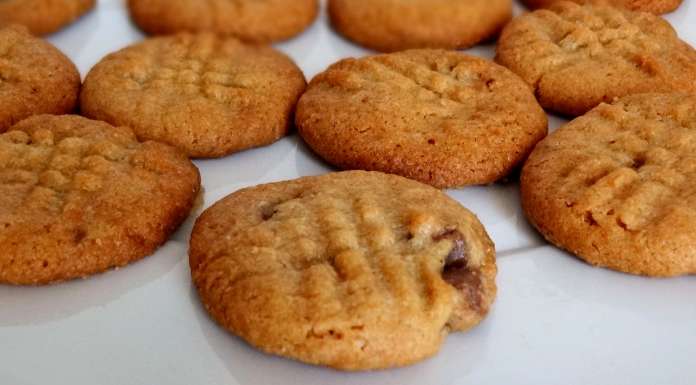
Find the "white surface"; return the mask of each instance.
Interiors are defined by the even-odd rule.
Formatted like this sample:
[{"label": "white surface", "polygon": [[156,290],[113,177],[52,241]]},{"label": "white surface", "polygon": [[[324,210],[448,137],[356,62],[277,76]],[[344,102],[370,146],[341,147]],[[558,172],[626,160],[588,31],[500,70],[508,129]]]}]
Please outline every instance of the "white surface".
[{"label": "white surface", "polygon": [[[513,183],[449,191],[452,195],[479,215],[498,247],[499,297],[488,319],[471,333],[451,335],[439,355],[424,363],[404,369],[350,375],[261,354],[216,326],[203,311],[190,282],[185,245],[196,212],[170,241],[154,255],[129,267],[85,280],[41,288],[0,287],[0,385],[72,384],[76,385],[227,384],[399,384],[529,384],[696,385],[696,277],[656,280],[629,276],[591,267],[543,243],[520,214],[517,186]],[[241,187],[264,182],[324,173],[330,169],[308,151],[295,135],[268,147],[249,151],[220,160],[198,161],[205,188],[205,206]],[[121,0],[101,0],[99,8],[73,26],[49,38],[75,61],[84,75],[103,55],[143,38],[130,23]],[[303,36],[278,46],[296,60],[309,78],[344,56],[360,56],[366,52],[334,35],[323,16]],[[687,0],[678,12],[667,16],[685,40],[696,44],[696,5]],[[493,46],[484,46],[471,51],[485,57],[493,57]],[[554,128],[562,121],[553,118]]]}]

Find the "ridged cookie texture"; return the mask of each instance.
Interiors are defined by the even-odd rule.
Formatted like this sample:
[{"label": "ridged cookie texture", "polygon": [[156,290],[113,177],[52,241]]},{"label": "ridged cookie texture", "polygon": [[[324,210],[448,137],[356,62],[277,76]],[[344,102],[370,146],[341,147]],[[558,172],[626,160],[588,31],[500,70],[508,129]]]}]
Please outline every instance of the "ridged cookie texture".
[{"label": "ridged cookie texture", "polygon": [[[615,7],[624,8],[635,11],[650,12],[656,14],[661,14],[671,12],[678,8],[681,4],[683,0],[569,0],[580,4],[595,3],[604,3]],[[546,8],[565,0],[521,0],[526,6],[533,9],[542,8]]]},{"label": "ridged cookie texture", "polygon": [[148,0],[127,0],[131,16],[137,25],[149,34],[171,34],[183,32],[213,32],[221,35],[234,36],[247,42],[264,43],[289,39],[305,30],[316,18],[319,8],[319,0]]},{"label": "ridged cookie texture", "polygon": [[221,325],[263,351],[311,363],[347,370],[375,369],[411,364],[436,353],[449,332],[466,330],[478,324],[488,312],[496,293],[495,276],[497,271],[494,246],[477,218],[455,201],[436,189],[401,177],[374,172],[351,171],[258,186],[241,190],[225,198],[204,212],[196,222],[190,243],[190,263],[193,279],[205,308]]},{"label": "ridged cookie texture", "polygon": [[611,102],[614,98],[638,93],[655,92],[696,92],[696,51],[678,37],[671,25],[662,18],[646,13],[623,10],[604,5],[580,5],[569,2],[561,2],[548,9],[525,14],[513,20],[502,32],[497,49],[496,61],[518,74],[533,87],[542,106],[550,110],[571,116],[579,116],[603,102]]},{"label": "ridged cookie texture", "polygon": [[334,28],[346,37],[362,45],[379,51],[388,52],[417,48],[438,48],[453,49],[470,47],[495,36],[510,19],[512,14],[512,0],[413,0],[409,1],[397,0],[328,0],[328,11]]},{"label": "ridged cookie texture", "polygon": [[530,89],[520,78],[503,67],[486,60],[452,51],[434,50],[413,50],[390,54],[342,60],[314,78],[298,104],[296,115],[296,125],[301,135],[314,151],[329,162],[341,168],[380,171],[402,175],[438,187],[450,187],[494,182],[510,173],[531,151],[533,147],[547,132],[547,118]]},{"label": "ridged cookie texture", "polygon": [[81,80],[78,70],[68,58],[48,42],[30,35],[25,27],[17,26],[0,27],[0,133],[5,131],[14,124],[23,119],[33,115],[46,113],[61,114],[72,112],[77,103]]},{"label": "ridged cookie texture", "polygon": [[153,253],[189,214],[200,184],[198,171],[184,154],[172,147],[154,142],[138,143],[130,130],[76,116],[38,115],[22,121],[0,136],[0,282],[14,284],[44,284],[86,276],[124,265]]},{"label": "ridged cookie texture", "polygon": [[612,104],[603,104],[559,129],[539,144],[524,167],[521,179],[522,203],[529,219],[547,239],[592,264],[632,274],[664,277],[696,273],[696,149],[696,96],[685,94],[643,94],[623,98]]},{"label": "ridged cookie texture", "polygon": [[45,35],[55,32],[73,22],[94,7],[96,2],[95,0],[4,0],[0,2],[0,25],[15,24],[20,24],[26,26],[34,35]]},{"label": "ridged cookie texture", "polygon": [[246,149],[272,143],[284,136],[291,127],[293,110],[306,85],[303,73],[288,57],[268,46],[248,45],[233,38],[217,37],[213,34],[203,33],[151,38],[107,56],[90,71],[85,80],[81,96],[82,113],[89,117],[132,128],[140,140],[156,140],[180,147],[192,157],[218,157]]}]

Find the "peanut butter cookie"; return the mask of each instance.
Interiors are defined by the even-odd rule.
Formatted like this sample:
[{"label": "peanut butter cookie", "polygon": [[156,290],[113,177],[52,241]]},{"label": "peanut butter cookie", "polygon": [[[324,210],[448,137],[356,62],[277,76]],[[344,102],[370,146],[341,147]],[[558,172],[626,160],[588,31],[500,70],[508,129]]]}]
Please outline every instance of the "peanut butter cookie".
[{"label": "peanut butter cookie", "polygon": [[670,24],[661,18],[648,13],[634,12],[603,5],[580,5],[569,2],[561,2],[548,9],[525,14],[515,19],[504,29],[499,41],[496,60],[519,75],[533,87],[542,106],[553,111],[572,116],[581,115],[602,102],[611,102],[614,98],[632,94],[650,92],[696,92],[696,51],[680,39]]},{"label": "peanut butter cookie", "polygon": [[402,175],[438,187],[448,187],[492,183],[506,175],[523,160],[547,131],[547,117],[536,101],[530,87],[510,71],[492,62],[452,51],[430,50],[413,50],[404,52],[340,61],[314,79],[298,104],[296,124],[301,135],[316,152],[330,163],[345,169],[360,169],[380,171]]},{"label": "peanut butter cookie", "polygon": [[147,34],[170,34],[182,32],[199,32],[208,31],[223,35],[234,36],[247,42],[265,43],[288,39],[298,34],[308,27],[317,16],[319,7],[318,0],[233,0],[127,0],[132,18]]},{"label": "peanut butter cookie", "polygon": [[124,265],[153,253],[187,216],[199,189],[199,173],[185,155],[172,147],[154,142],[138,143],[130,130],[76,116],[38,115],[22,121],[0,136],[0,260],[0,282],[14,284],[44,284],[86,276]]},{"label": "peanut butter cookie", "polygon": [[89,117],[132,128],[141,140],[156,140],[177,146],[193,157],[218,157],[249,148],[269,144],[284,136],[289,130],[295,105],[306,84],[302,72],[288,57],[270,47],[244,44],[233,38],[221,38],[211,34],[181,35],[152,38],[107,56],[90,71],[85,80],[81,98],[82,112]]},{"label": "peanut butter cookie", "polygon": [[512,0],[328,0],[328,11],[334,27],[347,38],[372,49],[388,52],[412,48],[445,48],[450,49],[470,47],[496,35],[509,20],[512,14]]},{"label": "peanut butter cookie", "polygon": [[696,96],[687,94],[644,94],[625,97],[611,105],[603,104],[555,132],[537,146],[524,167],[521,180],[522,202],[529,219],[549,241],[575,254],[591,264],[633,274],[664,277],[696,273],[696,118]]},{"label": "peanut butter cookie", "polygon": [[61,114],[70,112],[75,108],[80,88],[80,75],[74,64],[55,47],[41,39],[30,35],[25,27],[17,26],[0,27],[0,134],[17,122],[32,115],[46,113]]},{"label": "peanut butter cookie", "polygon": [[[599,3],[600,1],[604,1],[606,4],[631,10],[636,11],[650,12],[656,14],[661,14],[673,11],[681,5],[682,1],[683,0],[569,0],[580,4],[591,3]],[[526,6],[533,9],[542,8],[547,8],[554,4],[561,2],[562,0],[521,0]]]},{"label": "peanut butter cookie", "polygon": [[34,35],[45,35],[55,32],[74,21],[94,7],[96,0],[4,0],[0,2],[0,25],[7,24],[20,24],[26,26]]},{"label": "peanut butter cookie", "polygon": [[373,172],[352,171],[265,185],[241,190],[225,198],[204,212],[194,226],[190,248],[190,262],[193,279],[205,308],[222,326],[264,351],[310,363],[348,370],[384,368],[411,364],[436,353],[450,331],[464,331],[477,325],[488,312],[496,293],[496,267],[494,246],[476,217],[445,194],[431,187],[397,176]]}]

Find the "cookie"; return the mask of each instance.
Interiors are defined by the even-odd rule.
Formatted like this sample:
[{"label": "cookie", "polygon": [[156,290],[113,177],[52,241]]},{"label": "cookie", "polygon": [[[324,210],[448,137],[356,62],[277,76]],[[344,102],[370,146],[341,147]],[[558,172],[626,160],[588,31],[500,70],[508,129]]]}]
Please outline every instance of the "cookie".
[{"label": "cookie", "polygon": [[73,63],[57,49],[47,42],[30,35],[25,27],[16,26],[0,27],[0,134],[19,121],[33,115],[45,113],[61,114],[71,112],[76,106],[81,81],[79,72]]},{"label": "cookie", "polygon": [[57,31],[74,21],[93,8],[95,4],[95,0],[4,0],[0,2],[0,25],[15,24],[20,24],[26,26],[34,35],[46,35]]},{"label": "cookie", "polygon": [[555,132],[537,146],[524,167],[521,179],[522,203],[529,220],[551,242],[573,253],[591,264],[633,274],[664,277],[696,273],[696,125],[696,96],[687,94],[643,94],[625,97],[610,105],[603,104]]},{"label": "cookie", "polygon": [[677,33],[665,20],[652,14],[628,11],[601,5],[579,5],[569,2],[561,2],[548,9],[525,14],[513,20],[502,32],[497,49],[496,61],[518,74],[533,87],[542,106],[550,110],[569,116],[579,116],[603,102],[611,102],[614,98],[633,94],[651,92],[696,92],[696,50],[678,38]]},{"label": "cookie", "polygon": [[258,186],[241,190],[223,199],[204,212],[196,222],[190,242],[190,262],[192,277],[205,308],[221,325],[263,351],[310,363],[346,370],[376,369],[411,364],[436,353],[449,332],[467,330],[478,324],[487,314],[496,294],[495,276],[497,271],[494,246],[476,217],[452,199],[436,189],[401,177],[374,172],[351,171]]},{"label": "cookie", "polygon": [[128,0],[128,5],[132,19],[143,30],[149,34],[172,34],[182,32],[212,32],[222,35],[234,36],[247,42],[264,43],[289,39],[305,30],[315,19],[318,13],[319,5],[317,0],[211,0],[207,1],[195,0]]},{"label": "cookie", "polygon": [[328,0],[328,11],[334,28],[347,38],[363,46],[380,51],[389,52],[413,48],[440,48],[453,49],[470,47],[495,36],[510,19],[512,14],[512,0],[413,0],[409,1],[397,0]]},{"label": "cookie", "polygon": [[[671,12],[678,8],[681,4],[683,0],[603,0],[606,4],[635,11],[649,12],[656,14],[661,14]],[[543,8],[547,8],[564,0],[521,0],[528,7],[532,9]],[[570,0],[576,3],[582,4],[589,3],[599,3],[599,0]]]},{"label": "cookie", "polygon": [[439,187],[448,187],[491,183],[505,176],[525,158],[535,145],[547,133],[547,117],[536,101],[528,85],[507,69],[486,60],[452,51],[430,50],[413,50],[358,59],[347,59],[335,64],[314,79],[298,104],[296,123],[299,132],[312,149],[329,162],[343,169],[361,169],[387,172],[404,176]]},{"label": "cookie", "polygon": [[172,147],[154,142],[139,143],[129,129],[75,116],[38,115],[22,121],[0,136],[0,262],[0,282],[14,284],[45,284],[87,276],[130,263],[153,253],[188,215],[199,189],[199,172],[184,154]]},{"label": "cookie", "polygon": [[90,71],[85,80],[81,96],[82,113],[89,117],[132,128],[141,140],[156,140],[177,146],[193,157],[218,157],[249,148],[269,144],[283,137],[289,130],[295,105],[306,84],[302,72],[287,56],[267,46],[247,45],[233,38],[219,38],[212,34],[181,35],[152,38],[107,56]]}]

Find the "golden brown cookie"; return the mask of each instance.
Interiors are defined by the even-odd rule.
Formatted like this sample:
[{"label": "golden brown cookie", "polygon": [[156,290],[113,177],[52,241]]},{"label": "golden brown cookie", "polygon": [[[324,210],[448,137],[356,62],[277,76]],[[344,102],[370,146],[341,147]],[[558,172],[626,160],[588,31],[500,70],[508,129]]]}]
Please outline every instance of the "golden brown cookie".
[{"label": "golden brown cookie", "polygon": [[460,53],[437,50],[413,50],[403,52],[341,61],[313,79],[307,91],[300,100],[296,114],[296,124],[302,137],[323,158],[340,168],[374,170],[397,174],[440,187],[491,183],[505,176],[526,157],[533,147],[547,133],[547,117],[536,101],[529,87],[513,73],[489,61]]},{"label": "golden brown cookie", "polygon": [[172,147],[154,142],[138,143],[130,130],[76,116],[38,115],[22,121],[0,136],[0,260],[0,282],[14,284],[44,284],[86,276],[124,265],[153,253],[188,215],[199,188],[199,172],[184,154]]},{"label": "golden brown cookie", "polygon": [[249,148],[269,144],[284,136],[289,130],[295,105],[306,84],[302,72],[288,57],[270,47],[244,44],[233,38],[219,38],[212,34],[182,35],[152,38],[107,56],[90,71],[85,80],[81,97],[82,112],[89,117],[133,128],[140,140],[157,140],[177,146],[193,157],[218,157]]},{"label": "golden brown cookie", "polygon": [[225,198],[204,212],[195,224],[190,245],[190,263],[193,279],[205,308],[222,326],[264,351],[310,363],[348,370],[376,369],[410,364],[435,354],[450,331],[464,331],[477,325],[488,312],[496,293],[495,276],[497,271],[494,246],[477,218],[455,201],[436,189],[401,177],[373,172],[352,171],[265,185],[241,190]]},{"label": "golden brown cookie", "polygon": [[96,0],[4,0],[0,2],[0,25],[13,24],[20,24],[26,26],[34,35],[46,35],[54,32],[73,22],[94,7]]},{"label": "golden brown cookie", "polygon": [[696,96],[685,94],[642,94],[623,98],[611,105],[603,104],[558,130],[539,143],[524,167],[521,179],[522,203],[529,219],[549,241],[577,255],[591,264],[629,273],[653,276],[672,276],[696,273],[696,160]]},{"label": "golden brown cookie", "polygon": [[445,48],[450,49],[470,47],[496,35],[510,19],[512,14],[512,0],[328,0],[328,11],[334,27],[347,38],[367,47],[380,51],[389,52],[413,48]]},{"label": "golden brown cookie", "polygon": [[[635,11],[650,12],[656,14],[661,14],[671,12],[678,8],[681,4],[683,0],[603,0],[607,4],[617,7],[624,8]],[[543,8],[547,8],[564,0],[521,0],[526,6],[532,9]],[[600,3],[602,0],[569,0],[581,4],[592,3]]]},{"label": "golden brown cookie", "polygon": [[148,34],[170,34],[182,32],[197,32],[208,31],[223,35],[234,36],[244,41],[262,43],[289,39],[305,30],[314,20],[318,13],[319,5],[317,0],[210,0],[206,1],[196,0],[127,0],[133,21]]},{"label": "golden brown cookie", "polygon": [[611,102],[614,98],[632,94],[648,92],[696,92],[696,51],[686,43],[679,39],[674,29],[662,18],[647,13],[635,12],[599,5],[579,5],[569,2],[561,2],[548,9],[525,14],[513,20],[504,30],[498,43],[496,60],[519,75],[533,87],[542,106],[553,111],[572,116],[581,115],[602,102]]},{"label": "golden brown cookie", "polygon": [[71,112],[76,105],[80,87],[80,75],[74,64],[56,48],[47,42],[32,36],[24,27],[16,26],[0,27],[0,134],[17,122],[32,115],[46,113],[61,114]]}]

